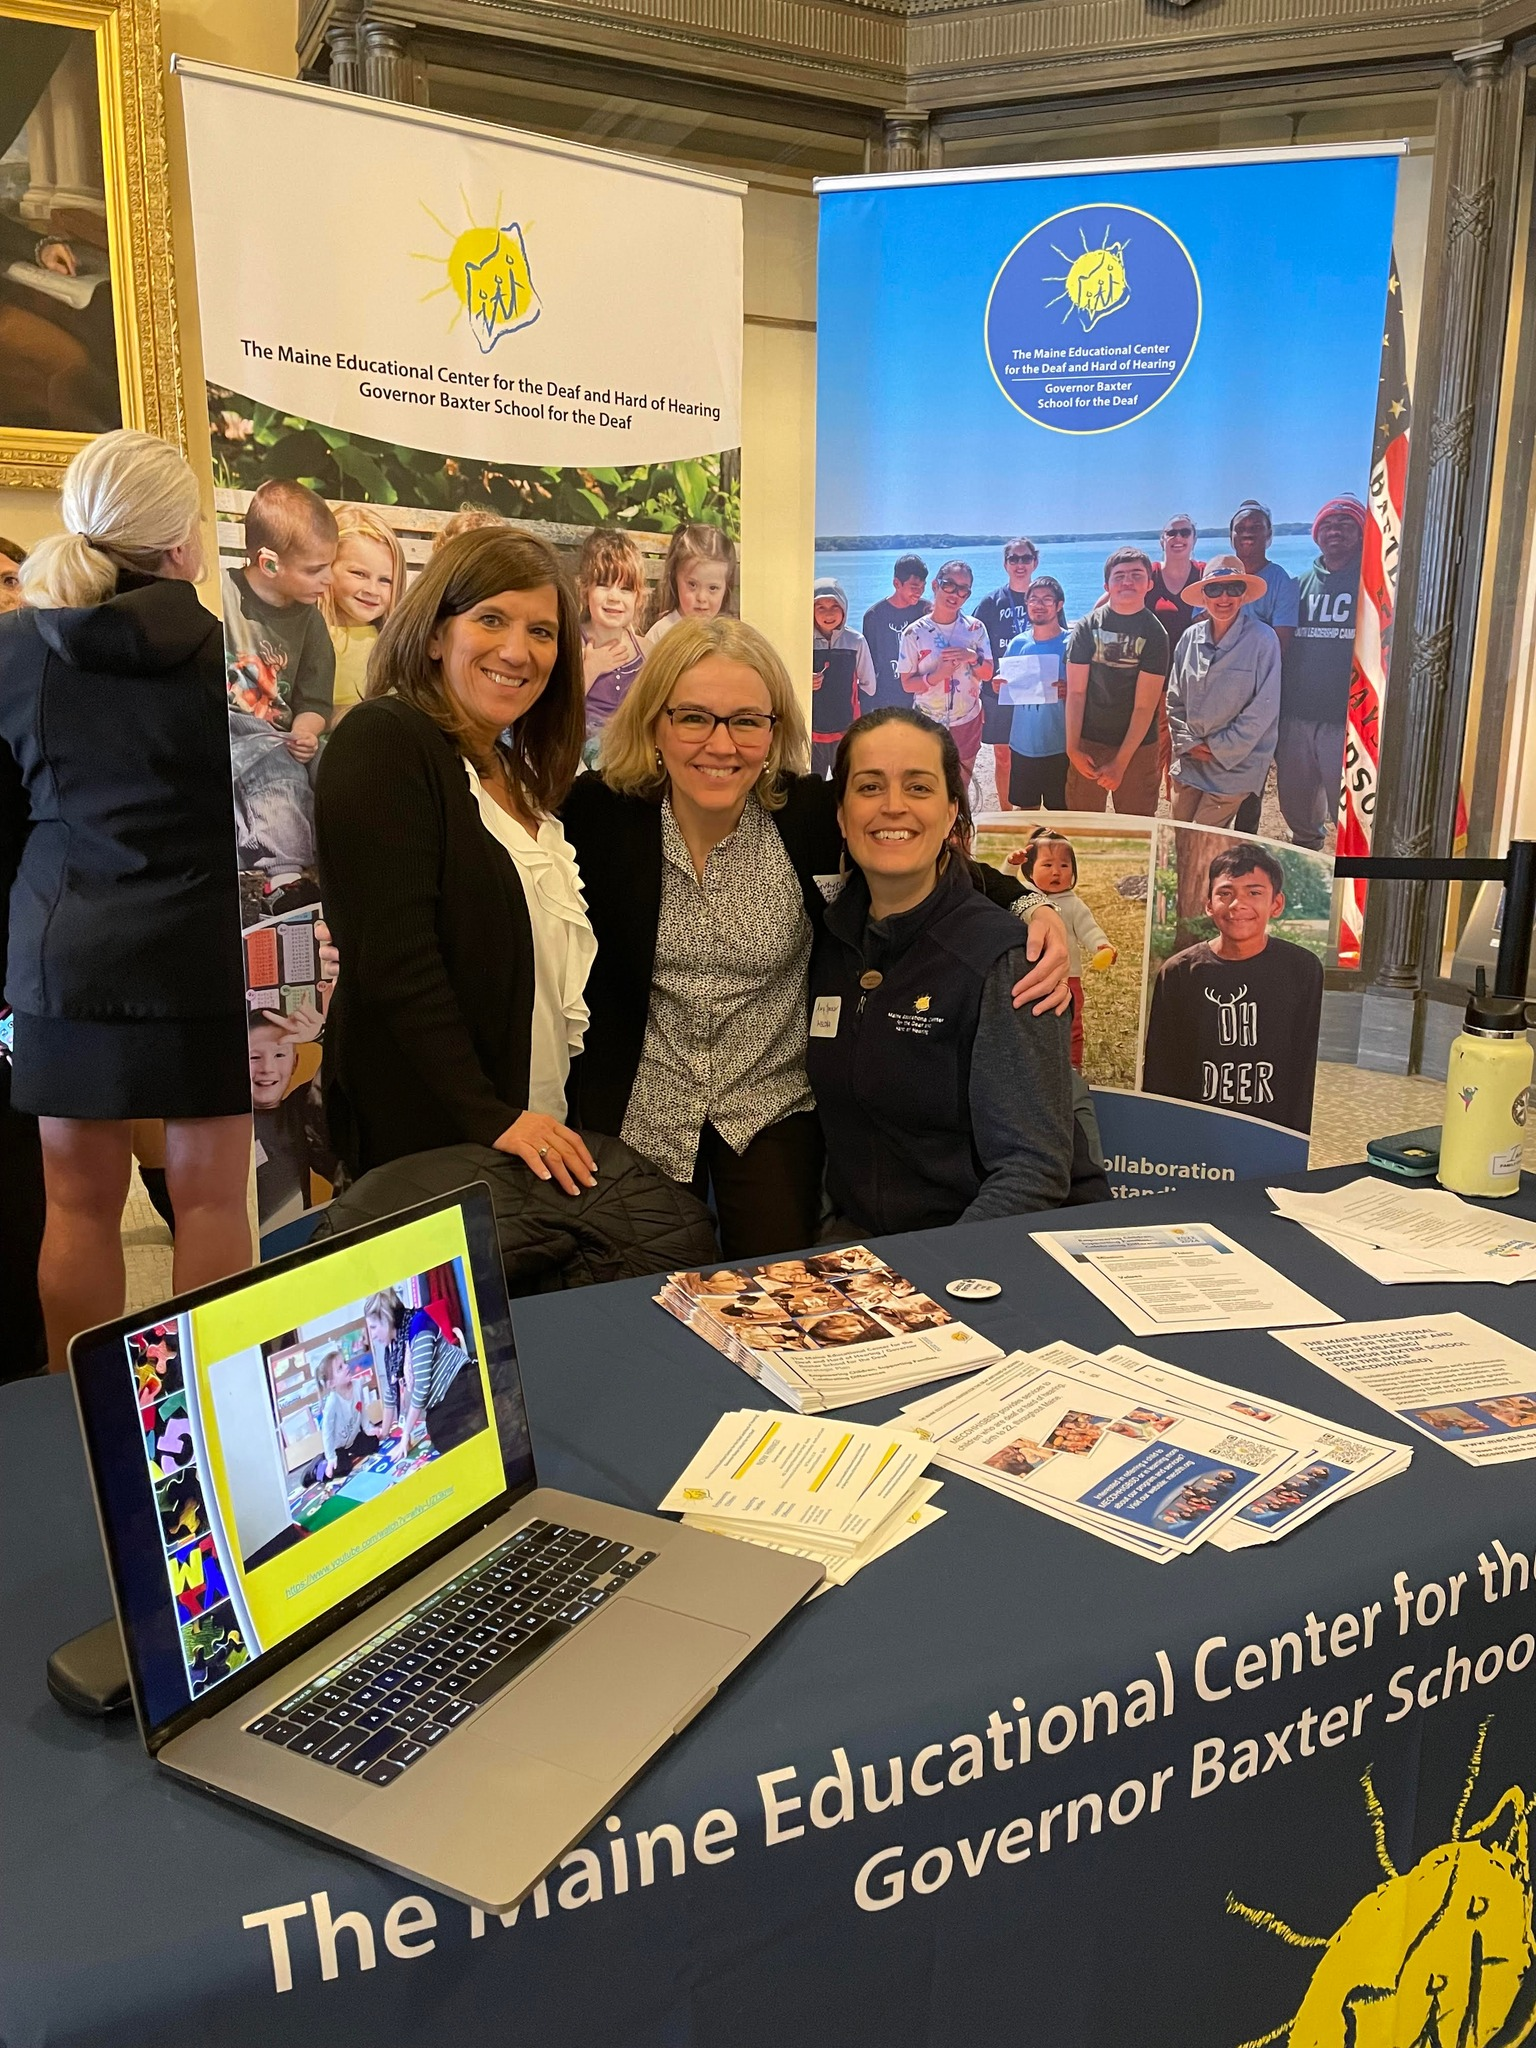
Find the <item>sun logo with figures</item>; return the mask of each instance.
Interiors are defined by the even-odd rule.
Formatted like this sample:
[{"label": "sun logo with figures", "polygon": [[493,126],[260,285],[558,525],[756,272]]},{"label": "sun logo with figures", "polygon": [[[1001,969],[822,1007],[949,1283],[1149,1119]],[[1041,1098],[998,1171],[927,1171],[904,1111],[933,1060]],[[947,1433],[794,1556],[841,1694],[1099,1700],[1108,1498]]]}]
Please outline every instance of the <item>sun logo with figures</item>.
[{"label": "sun logo with figures", "polygon": [[1107,226],[1099,245],[1093,247],[1080,227],[1081,252],[1074,256],[1052,244],[1054,252],[1068,267],[1063,274],[1047,274],[1042,281],[1060,283],[1064,289],[1046,304],[1067,303],[1062,319],[1064,324],[1077,314],[1084,332],[1091,332],[1100,321],[1125,307],[1130,302],[1131,290],[1125,260],[1130,240],[1112,241]]},{"label": "sun logo with figures", "polygon": [[448,254],[417,252],[415,258],[446,269],[446,280],[423,295],[424,300],[451,293],[459,303],[450,322],[450,330],[465,316],[482,353],[488,353],[505,337],[529,326],[538,319],[542,307],[533,281],[524,228],[514,220],[499,226],[504,208],[498,195],[491,226],[475,223],[467,199],[460,195],[472,223],[456,233],[423,204],[424,211],[449,242]]},{"label": "sun logo with figures", "polygon": [[1295,1949],[1322,1951],[1295,2017],[1242,2048],[1453,2048],[1518,2048],[1536,2038],[1536,1960],[1528,1837],[1531,1802],[1517,1786],[1503,1791],[1482,1820],[1466,1825],[1491,1716],[1479,1728],[1448,1842],[1429,1850],[1410,1870],[1399,1872],[1389,1853],[1385,1817],[1368,1769],[1360,1782],[1384,1882],[1358,1903],[1332,1937],[1298,1933],[1276,1915],[1227,1896],[1227,1912]]}]

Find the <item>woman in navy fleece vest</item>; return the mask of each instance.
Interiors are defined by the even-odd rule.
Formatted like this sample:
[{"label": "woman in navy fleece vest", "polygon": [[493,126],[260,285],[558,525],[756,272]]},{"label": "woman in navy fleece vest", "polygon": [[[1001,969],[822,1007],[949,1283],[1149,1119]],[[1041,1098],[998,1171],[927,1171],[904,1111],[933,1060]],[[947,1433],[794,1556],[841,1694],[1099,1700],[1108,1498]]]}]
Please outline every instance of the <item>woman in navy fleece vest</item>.
[{"label": "woman in navy fleece vest", "polygon": [[953,837],[970,835],[965,779],[950,733],[914,711],[891,707],[866,715],[842,739],[833,775],[839,822],[855,870],[827,914],[812,955],[808,1070],[826,1140],[828,1190],[835,1210],[853,1232],[877,1234],[1050,1209],[1067,1199],[1074,1143],[1067,1022],[1013,1008],[1011,988],[1025,970],[1024,934],[1015,918],[980,892]]}]

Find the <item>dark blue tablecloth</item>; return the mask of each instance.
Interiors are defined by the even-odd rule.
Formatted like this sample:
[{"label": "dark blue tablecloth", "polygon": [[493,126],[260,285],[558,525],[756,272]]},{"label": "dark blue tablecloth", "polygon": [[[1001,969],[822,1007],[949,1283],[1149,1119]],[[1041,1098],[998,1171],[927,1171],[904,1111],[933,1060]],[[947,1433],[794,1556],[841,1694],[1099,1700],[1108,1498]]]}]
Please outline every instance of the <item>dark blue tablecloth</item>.
[{"label": "dark blue tablecloth", "polygon": [[[182,1787],[147,1763],[132,1727],[72,1720],[45,1693],[46,1652],[109,1610],[67,1389],[32,1381],[0,1391],[6,1467],[0,1490],[0,2043],[212,2044],[220,2048],[505,2042],[520,2048],[931,2048],[1042,2042],[1057,2048],[1233,2048],[1279,2029],[1308,1998],[1306,2041],[1490,2042],[1512,1998],[1536,1999],[1527,1891],[1509,1788],[1536,1789],[1532,1467],[1476,1472],[1420,1439],[1408,1474],[1330,1511],[1277,1547],[1154,1567],[954,1478],[944,1482],[945,1521],[796,1616],[658,1763],[511,1927],[485,1926],[451,1900],[399,1907],[414,1887]],[[743,1376],[652,1306],[645,1282],[521,1302],[515,1316],[541,1478],[579,1491],[650,1508],[725,1407],[768,1404]],[[1127,1333],[1029,1242],[1024,1220],[884,1240],[882,1252],[927,1289],[975,1273],[1004,1286],[970,1318],[1005,1347],[1066,1337],[1098,1350]],[[1517,1336],[1533,1332],[1529,1288],[1382,1288],[1270,1211],[1260,1187],[1239,1184],[1137,1202],[1135,1220],[1213,1220],[1352,1320],[1460,1308]],[[1261,1332],[1143,1340],[1160,1355],[1386,1435],[1396,1425]],[[292,1988],[279,1989],[267,1913],[293,1906],[283,1925]],[[1467,1795],[1469,1758],[1486,1723],[1477,1782]],[[1125,1203],[1073,1223],[1127,1222]]]}]

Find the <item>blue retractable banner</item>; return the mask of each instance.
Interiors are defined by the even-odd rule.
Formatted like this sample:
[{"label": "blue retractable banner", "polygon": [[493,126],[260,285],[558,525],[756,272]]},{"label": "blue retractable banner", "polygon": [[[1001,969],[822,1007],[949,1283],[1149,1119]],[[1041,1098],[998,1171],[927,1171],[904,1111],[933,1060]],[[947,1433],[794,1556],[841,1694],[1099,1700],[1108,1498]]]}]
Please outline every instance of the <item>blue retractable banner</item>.
[{"label": "blue retractable banner", "polygon": [[[1341,152],[1305,149],[1082,166],[1031,166],[820,181],[816,593],[812,706],[820,762],[860,710],[910,704],[948,725],[973,776],[977,854],[1055,894],[1073,946],[1074,1059],[1093,1087],[1117,1193],[1296,1170],[1307,1158],[1324,970],[1333,961],[1332,861],[1384,348],[1390,287],[1399,144]],[[1211,564],[1243,593],[1235,622],[1207,613],[1198,587]]]}]

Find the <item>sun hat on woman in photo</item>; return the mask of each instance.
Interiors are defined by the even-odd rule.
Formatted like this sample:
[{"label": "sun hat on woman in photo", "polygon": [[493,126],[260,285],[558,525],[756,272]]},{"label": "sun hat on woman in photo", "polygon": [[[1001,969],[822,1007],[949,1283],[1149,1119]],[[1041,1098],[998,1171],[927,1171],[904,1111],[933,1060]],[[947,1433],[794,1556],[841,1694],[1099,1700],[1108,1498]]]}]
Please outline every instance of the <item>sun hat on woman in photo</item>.
[{"label": "sun hat on woman in photo", "polygon": [[1267,595],[1268,586],[1262,577],[1249,574],[1235,555],[1224,554],[1207,561],[1202,578],[1185,587],[1180,594],[1184,603],[1199,606],[1205,604],[1207,587],[1214,585],[1222,592],[1230,592],[1235,585],[1242,584],[1242,601],[1247,604]]}]

